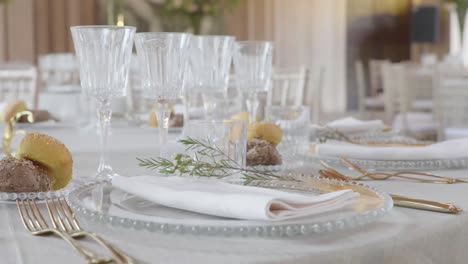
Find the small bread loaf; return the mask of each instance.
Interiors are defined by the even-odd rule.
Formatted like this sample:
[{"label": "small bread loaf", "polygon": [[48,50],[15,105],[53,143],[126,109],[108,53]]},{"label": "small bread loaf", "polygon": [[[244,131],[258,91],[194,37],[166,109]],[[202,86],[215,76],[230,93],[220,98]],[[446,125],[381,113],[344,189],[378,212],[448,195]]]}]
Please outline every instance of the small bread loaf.
[{"label": "small bread loaf", "polygon": [[44,134],[36,132],[31,133],[27,133],[23,139],[22,139],[16,152],[16,157],[28,159],[33,161],[41,165],[48,170],[48,172],[51,182],[51,190],[56,190],[64,188],[68,184],[72,177],[72,168],[73,162],[71,154],[64,144],[56,139]]}]

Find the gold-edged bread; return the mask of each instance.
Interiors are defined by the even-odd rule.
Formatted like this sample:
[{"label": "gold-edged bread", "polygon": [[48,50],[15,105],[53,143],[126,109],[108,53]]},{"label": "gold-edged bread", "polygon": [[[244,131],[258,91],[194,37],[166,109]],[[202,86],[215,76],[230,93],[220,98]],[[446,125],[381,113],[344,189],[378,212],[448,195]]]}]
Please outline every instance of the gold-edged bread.
[{"label": "gold-edged bread", "polygon": [[27,109],[26,103],[22,100],[14,100],[6,105],[4,110],[3,111],[0,116],[1,120],[6,123],[9,122],[12,117],[17,113],[23,111]]},{"label": "gold-edged bread", "polygon": [[271,123],[263,121],[261,122],[256,122],[250,123],[247,129],[247,140],[256,139],[266,140],[275,146],[276,146],[281,142],[283,133],[281,129],[278,125]]},{"label": "gold-edged bread", "polygon": [[45,134],[37,132],[27,133],[18,146],[15,157],[29,159],[41,165],[47,169],[51,182],[51,190],[58,190],[63,188],[68,184],[72,177],[72,173],[73,159],[68,149],[63,143],[56,139]]}]

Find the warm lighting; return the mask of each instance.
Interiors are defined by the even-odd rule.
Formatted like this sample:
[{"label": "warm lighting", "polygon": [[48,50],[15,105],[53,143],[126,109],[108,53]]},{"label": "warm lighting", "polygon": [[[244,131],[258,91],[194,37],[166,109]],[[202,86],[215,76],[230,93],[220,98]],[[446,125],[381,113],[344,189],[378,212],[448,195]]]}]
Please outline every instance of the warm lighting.
[{"label": "warm lighting", "polygon": [[119,26],[124,26],[124,15],[122,14],[118,14],[117,21],[116,25]]}]

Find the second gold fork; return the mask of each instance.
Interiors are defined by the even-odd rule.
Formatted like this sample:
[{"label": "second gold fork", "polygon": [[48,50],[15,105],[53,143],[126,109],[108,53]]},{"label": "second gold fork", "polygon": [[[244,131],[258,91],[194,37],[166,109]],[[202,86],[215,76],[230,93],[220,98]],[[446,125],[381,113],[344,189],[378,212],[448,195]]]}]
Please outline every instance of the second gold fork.
[{"label": "second gold fork", "polygon": [[89,232],[84,230],[79,223],[73,211],[65,199],[58,198],[56,199],[46,199],[46,205],[50,216],[53,221],[52,222],[55,227],[75,238],[86,237],[90,238],[111,252],[117,258],[119,263],[128,264],[134,263],[133,259],[95,233]]}]

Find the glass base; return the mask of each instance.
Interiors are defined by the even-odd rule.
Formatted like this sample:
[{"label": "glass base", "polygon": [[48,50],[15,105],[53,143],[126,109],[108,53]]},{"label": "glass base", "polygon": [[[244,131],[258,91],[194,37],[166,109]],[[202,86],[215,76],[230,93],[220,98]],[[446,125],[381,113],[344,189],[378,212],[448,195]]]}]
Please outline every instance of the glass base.
[{"label": "glass base", "polygon": [[118,176],[118,174],[113,171],[112,168],[108,168],[101,170],[96,173],[93,178],[93,180],[98,181],[111,181],[114,176]]}]

